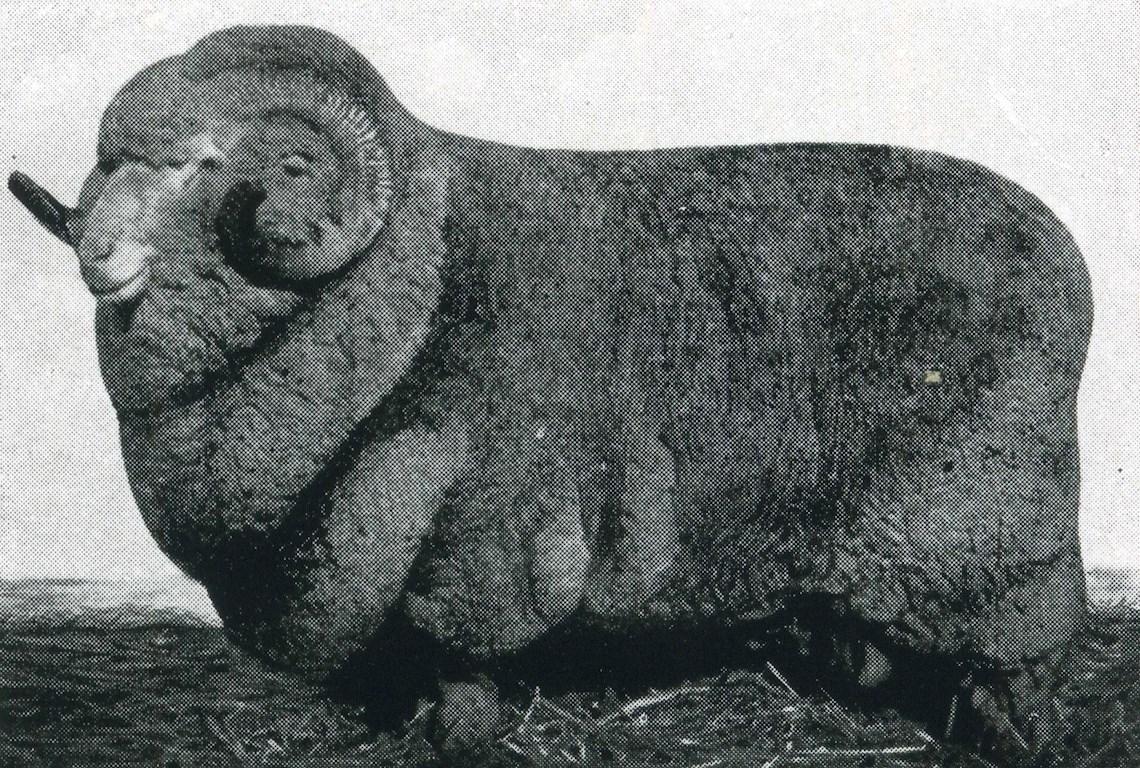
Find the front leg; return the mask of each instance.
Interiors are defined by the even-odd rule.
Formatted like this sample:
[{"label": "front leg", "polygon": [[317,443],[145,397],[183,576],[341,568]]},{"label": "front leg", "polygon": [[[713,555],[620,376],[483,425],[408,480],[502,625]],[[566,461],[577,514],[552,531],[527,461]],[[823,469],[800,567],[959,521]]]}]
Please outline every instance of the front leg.
[{"label": "front leg", "polygon": [[419,425],[365,444],[351,465],[322,499],[321,527],[299,537],[284,537],[266,552],[248,552],[229,566],[226,577],[206,584],[231,636],[242,646],[270,660],[319,671],[331,671],[363,648],[390,617],[447,492],[464,470],[470,457],[466,425],[460,418],[433,428]]},{"label": "front leg", "polygon": [[590,563],[577,487],[554,437],[541,428],[530,426],[495,434],[482,456],[452,488],[439,513],[422,568],[414,578],[406,600],[410,619],[461,656],[487,658],[518,650],[570,615],[580,604]]}]

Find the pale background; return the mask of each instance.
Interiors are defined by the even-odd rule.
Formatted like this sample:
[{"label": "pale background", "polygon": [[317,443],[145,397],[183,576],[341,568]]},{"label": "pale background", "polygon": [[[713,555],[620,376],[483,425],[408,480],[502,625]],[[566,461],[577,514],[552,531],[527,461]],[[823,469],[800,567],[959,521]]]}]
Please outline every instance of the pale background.
[{"label": "pale background", "polygon": [[[12,167],[26,171],[71,203],[93,158],[98,117],[121,83],[155,59],[181,52],[209,31],[240,21],[287,21],[320,25],[347,39],[377,66],[399,98],[417,115],[438,127],[513,143],[604,149],[807,140],[899,143],[943,151],[979,161],[1035,191],[1071,229],[1090,266],[1096,301],[1096,324],[1080,405],[1083,474],[1082,531],[1087,565],[1140,566],[1140,441],[1140,389],[1134,363],[1140,325],[1140,3],[978,2],[839,5],[831,2],[729,3],[459,3],[299,2],[268,10],[263,2],[23,2],[0,0],[0,106],[5,178]],[[70,252],[40,229],[6,192],[0,192],[0,577],[122,578],[167,575],[174,569],[152,545],[129,495],[117,447],[115,419],[99,379],[92,330],[93,307]]]}]

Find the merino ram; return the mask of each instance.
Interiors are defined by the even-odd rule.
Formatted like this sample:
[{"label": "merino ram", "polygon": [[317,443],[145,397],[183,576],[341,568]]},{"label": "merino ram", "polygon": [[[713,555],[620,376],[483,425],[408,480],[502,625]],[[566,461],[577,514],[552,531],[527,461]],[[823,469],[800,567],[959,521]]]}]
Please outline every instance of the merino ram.
[{"label": "merino ram", "polygon": [[17,173],[9,186],[50,230],[73,247],[97,306],[97,338],[103,377],[118,414],[124,463],[139,509],[160,547],[206,587],[233,642],[269,661],[333,678],[351,668],[437,670],[443,682],[443,734],[478,735],[494,720],[493,672],[523,651],[561,636],[612,650],[637,633],[731,632],[758,622],[801,621],[866,685],[913,673],[917,658],[973,685],[976,709],[1019,727],[1038,721],[1050,661],[1081,627],[1086,603],[1077,528],[1079,477],[1075,404],[1092,318],[1088,273],[1068,232],[1038,200],[1004,178],[965,160],[900,147],[808,144],[604,152],[524,149],[443,133],[410,116],[360,54],[327,32],[294,26],[228,28],[141,72],[112,101],[101,124],[97,163],[72,210]]}]

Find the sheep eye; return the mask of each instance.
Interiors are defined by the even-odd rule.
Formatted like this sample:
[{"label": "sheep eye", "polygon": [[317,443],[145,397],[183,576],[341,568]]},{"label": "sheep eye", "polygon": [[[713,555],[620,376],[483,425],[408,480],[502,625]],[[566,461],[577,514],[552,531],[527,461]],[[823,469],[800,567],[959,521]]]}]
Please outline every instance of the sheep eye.
[{"label": "sheep eye", "polygon": [[281,163],[282,170],[288,175],[292,177],[298,177],[308,174],[311,165],[312,159],[304,155],[297,153],[293,153],[282,158]]}]

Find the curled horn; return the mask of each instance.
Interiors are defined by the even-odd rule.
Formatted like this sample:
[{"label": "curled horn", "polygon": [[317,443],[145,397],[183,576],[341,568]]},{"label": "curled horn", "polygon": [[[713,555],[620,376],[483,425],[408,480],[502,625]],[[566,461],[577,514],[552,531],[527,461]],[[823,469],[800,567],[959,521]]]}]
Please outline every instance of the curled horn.
[{"label": "curled horn", "polygon": [[46,229],[67,245],[74,246],[74,239],[71,229],[71,225],[75,217],[75,211],[62,204],[25,174],[17,171],[11,173],[8,180],[8,188],[12,193],[35,217]]},{"label": "curled horn", "polygon": [[[227,71],[213,77],[218,81],[216,89],[227,100],[218,111],[233,116],[284,112],[299,115],[321,128],[337,148],[338,154],[350,163],[353,171],[335,195],[330,226],[322,227],[323,257],[327,266],[339,265],[371,242],[383,224],[393,191],[389,157],[380,136],[380,126],[374,114],[352,94],[316,75],[292,70],[280,72],[255,70],[248,74],[255,85],[238,81],[232,72]],[[257,98],[250,99],[250,92],[257,93]]]}]

